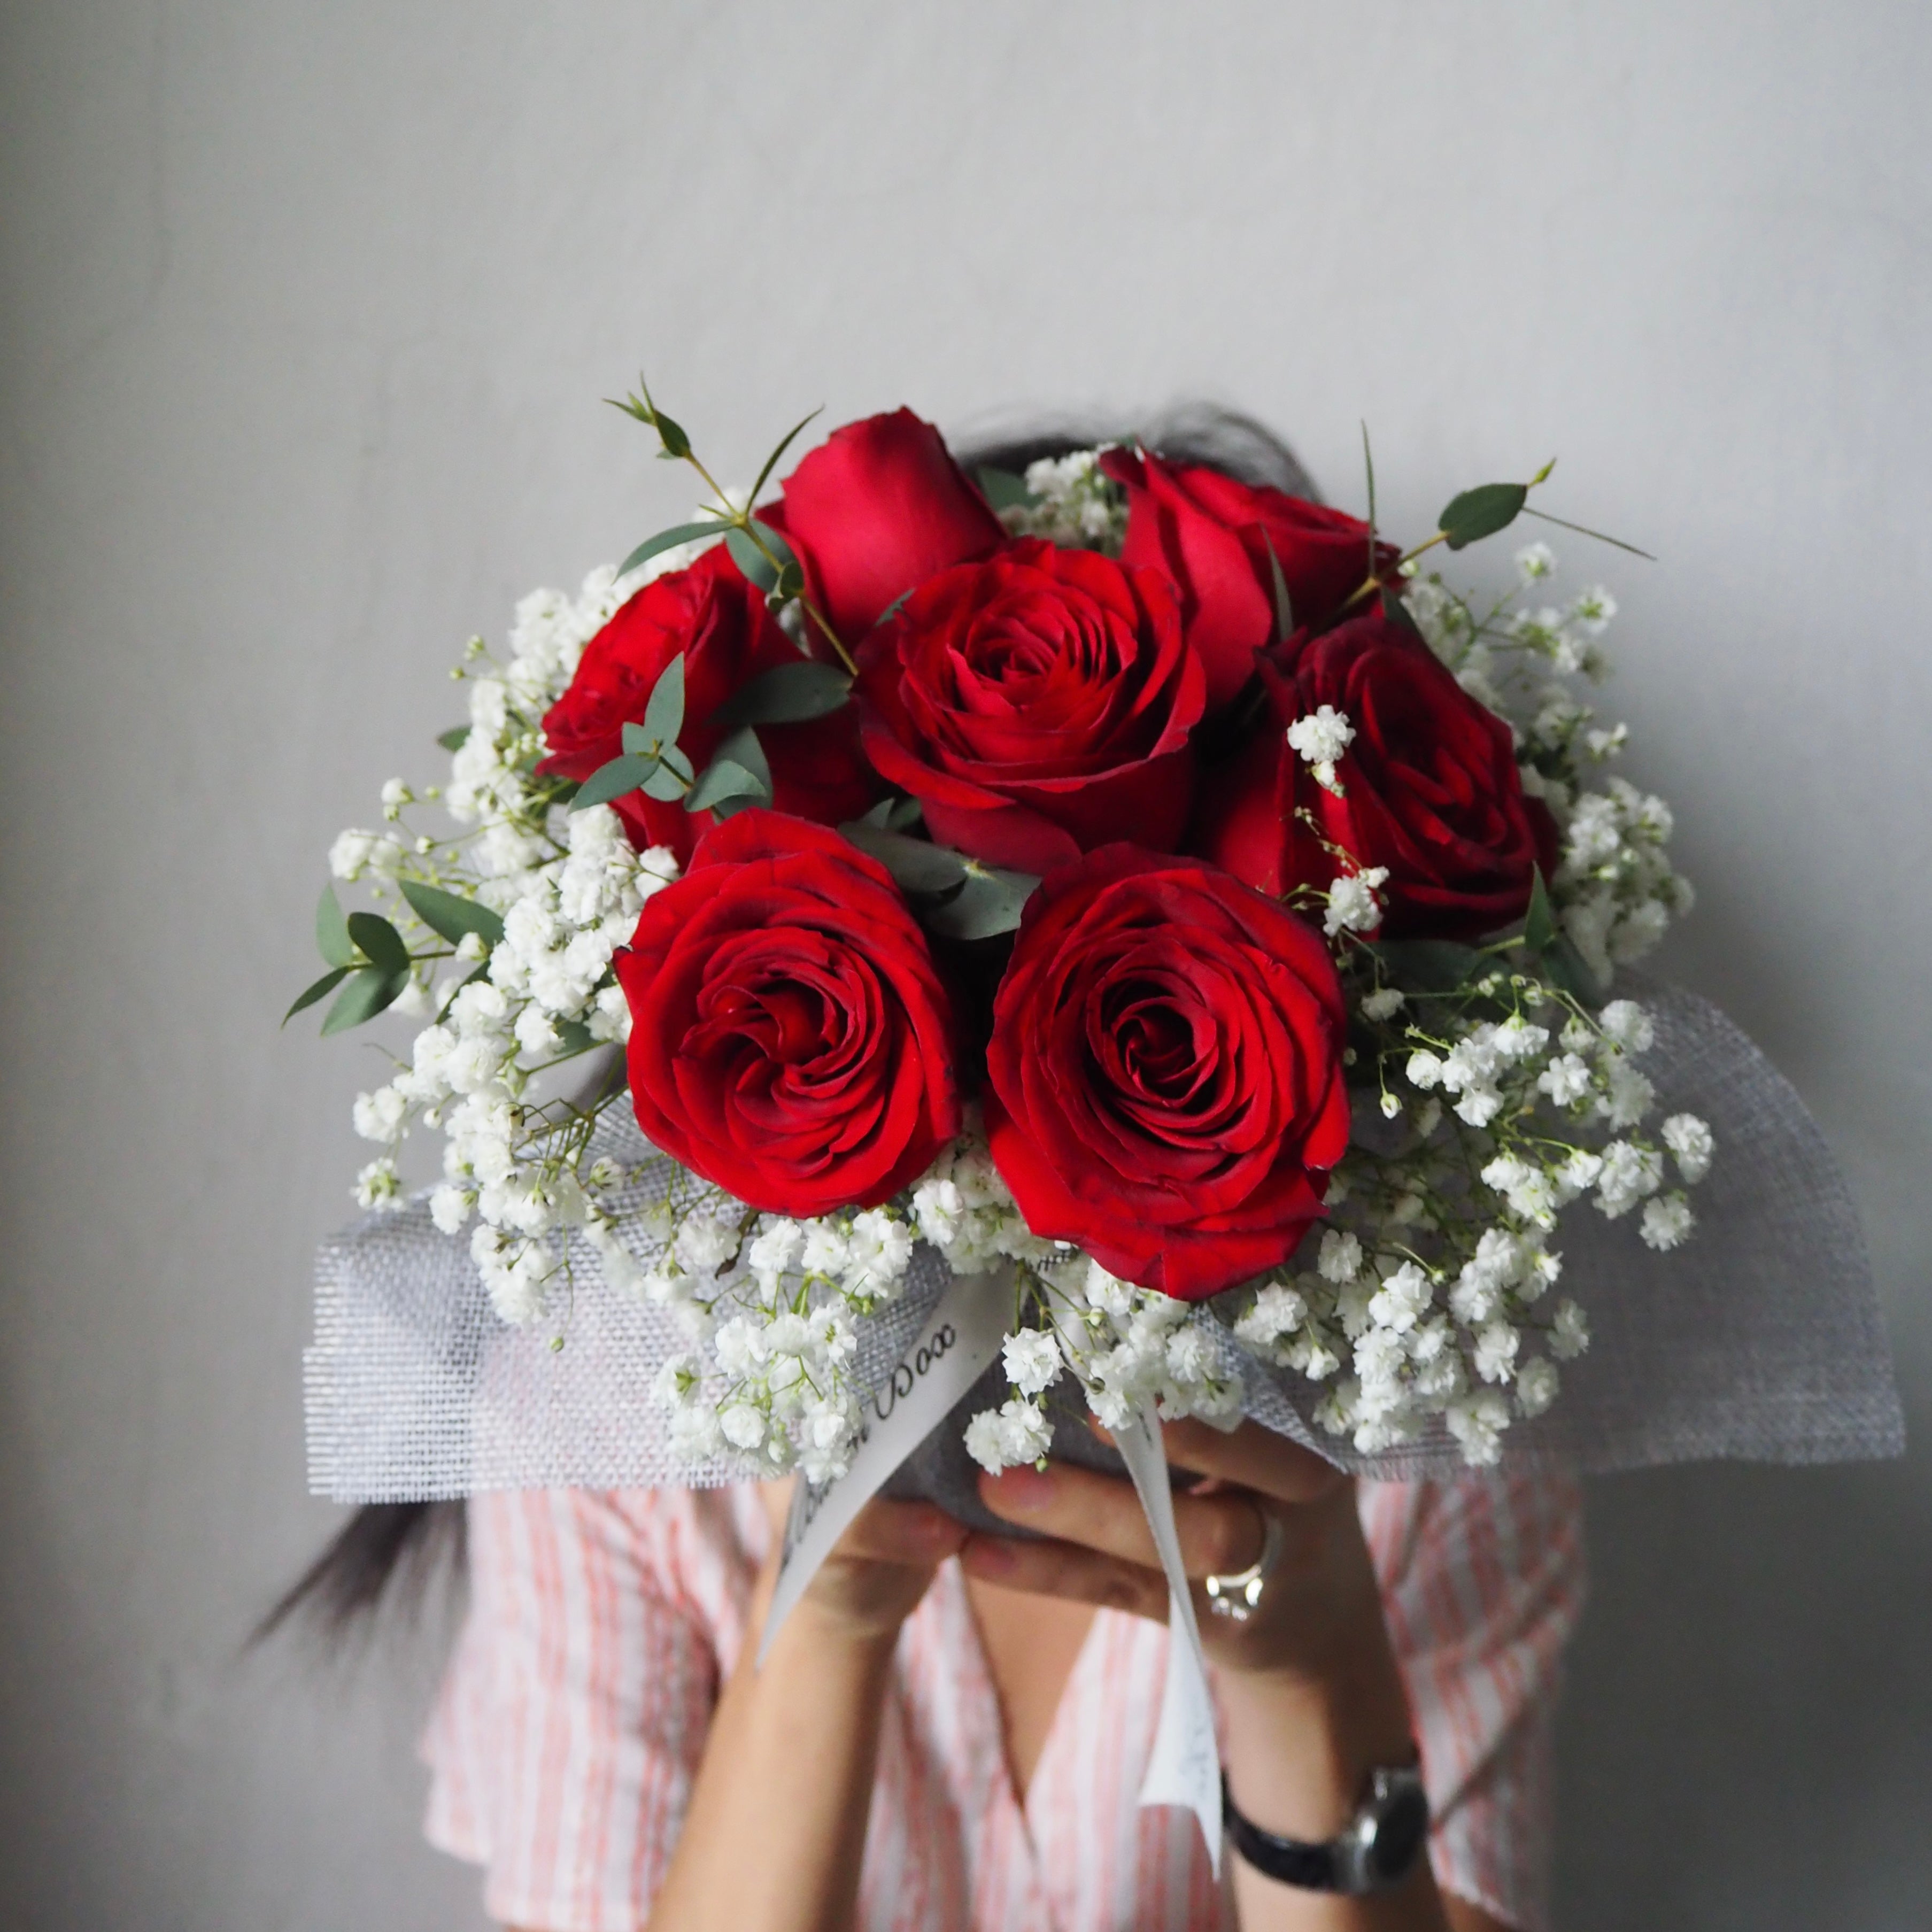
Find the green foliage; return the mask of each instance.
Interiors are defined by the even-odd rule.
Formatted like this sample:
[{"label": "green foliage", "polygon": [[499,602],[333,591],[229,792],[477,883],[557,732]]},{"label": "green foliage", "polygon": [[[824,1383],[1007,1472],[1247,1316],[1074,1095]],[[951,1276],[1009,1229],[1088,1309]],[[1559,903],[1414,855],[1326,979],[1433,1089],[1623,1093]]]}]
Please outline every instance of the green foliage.
[{"label": "green foliage", "polygon": [[932,895],[960,886],[967,875],[967,862],[959,854],[943,847],[860,820],[842,824],[838,830],[849,841],[884,865],[903,890]]},{"label": "green foliage", "polygon": [[681,651],[672,658],[659,675],[647,703],[642,728],[656,750],[675,744],[684,722],[686,698],[686,670],[684,656]]},{"label": "green foliage", "polygon": [[322,1023],[321,1032],[324,1037],[350,1029],[375,1016],[394,1002],[409,982],[406,968],[400,971],[386,971],[374,964],[352,973]]},{"label": "green foliage", "polygon": [[834,666],[804,660],[777,666],[748,682],[712,713],[711,724],[721,728],[802,722],[830,715],[842,708],[849,700],[853,681],[849,674]]},{"label": "green foliage", "polygon": [[921,917],[929,929],[944,937],[963,940],[983,939],[1014,930],[1019,925],[1024,905],[1040,880],[1034,875],[973,865],[961,890],[937,907],[922,910]]},{"label": "green foliage", "polygon": [[1531,897],[1525,920],[1522,942],[1528,950],[1539,955],[1546,952],[1557,938],[1559,931],[1540,868],[1535,869]]},{"label": "green foliage", "polygon": [[1021,475],[992,466],[982,466],[976,472],[978,484],[989,506],[997,512],[1012,508],[1036,506],[1040,500],[1028,488]]},{"label": "green foliage", "polygon": [[467,741],[472,728],[468,723],[452,728],[438,735],[436,741],[440,746],[452,753],[460,750]]},{"label": "green foliage", "polygon": [[1294,627],[1291,596],[1282,569],[1271,539],[1264,529],[1262,534],[1270,563],[1273,589],[1277,640],[1284,641],[1292,634]]},{"label": "green foliage", "polygon": [[332,966],[346,968],[356,963],[356,950],[341,908],[332,884],[325,884],[317,904],[315,926],[317,947],[325,962]]},{"label": "green foliage", "polygon": [[426,926],[452,944],[459,944],[466,935],[475,934],[490,947],[500,942],[503,934],[503,922],[498,913],[474,900],[464,898],[438,887],[417,881],[404,880],[398,881],[404,898]]},{"label": "green foliage", "polygon": [[1452,499],[1438,518],[1438,526],[1453,551],[1507,528],[1522,512],[1527,498],[1528,485],[1510,483],[1492,483],[1466,490]]},{"label": "green foliage", "polygon": [[762,466],[748,500],[755,503],[764,486],[786,451],[796,437],[824,410],[822,404],[803,418],[782,439]]},{"label": "green foliage", "polygon": [[1474,947],[1443,940],[1385,941],[1374,946],[1393,984],[1428,992],[1455,992],[1492,969],[1492,962]]},{"label": "green foliage", "polygon": [[570,804],[573,812],[608,802],[635,791],[658,771],[660,762],[656,758],[626,754],[606,763],[580,786]]},{"label": "green foliage", "polygon": [[347,974],[350,969],[344,965],[332,968],[304,991],[292,1004],[285,1014],[282,1025],[285,1027],[289,1019],[320,1000],[334,988]]},{"label": "green foliage", "polygon": [[802,587],[802,575],[795,555],[777,530],[760,520],[758,523],[756,538],[742,527],[728,531],[726,542],[733,559],[748,580],[766,593],[777,593],[788,574]]},{"label": "green foliage", "polygon": [[684,799],[686,810],[698,811],[734,803],[742,806],[770,801],[773,792],[769,764],[754,730],[748,724],[731,734],[720,745],[710,764]]},{"label": "green foliage", "polygon": [[690,542],[708,540],[724,533],[724,524],[715,519],[684,524],[664,531],[641,543],[625,558],[616,574],[622,578],[664,551]]},{"label": "green foliage", "polygon": [[370,912],[360,911],[350,914],[346,923],[350,937],[373,968],[387,974],[407,973],[410,954],[400,933],[387,919]]}]

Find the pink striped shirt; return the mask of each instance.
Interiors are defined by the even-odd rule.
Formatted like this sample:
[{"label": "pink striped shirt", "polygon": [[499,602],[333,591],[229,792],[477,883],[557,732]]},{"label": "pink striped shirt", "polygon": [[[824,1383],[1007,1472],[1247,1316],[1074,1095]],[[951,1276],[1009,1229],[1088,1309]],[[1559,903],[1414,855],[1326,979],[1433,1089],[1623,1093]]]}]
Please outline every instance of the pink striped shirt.
[{"label": "pink striped shirt", "polygon": [[[756,1490],[500,1492],[470,1503],[472,1607],[423,1745],[433,1775],[426,1829],[434,1844],[486,1867],[485,1908],[499,1920],[555,1932],[629,1932],[644,1925],[674,1849],[719,1687],[745,1641],[747,1608],[770,1532]],[[1004,1760],[996,1697],[957,1564],[947,1563],[902,1631],[885,1710],[858,1920],[870,1932],[1167,1932],[1234,1927],[1190,1813],[1135,1804],[1156,1726],[1166,1663],[1166,1628],[1118,1612],[1099,1612],[1072,1671],[1024,1802],[1016,1798]],[[1525,1932],[1542,1932],[1550,1823],[1550,1727],[1562,1650],[1582,1602],[1580,1502],[1571,1480],[1545,1474],[1360,1486],[1360,1511],[1408,1691],[1435,1819],[1430,1854],[1440,1882]]]}]

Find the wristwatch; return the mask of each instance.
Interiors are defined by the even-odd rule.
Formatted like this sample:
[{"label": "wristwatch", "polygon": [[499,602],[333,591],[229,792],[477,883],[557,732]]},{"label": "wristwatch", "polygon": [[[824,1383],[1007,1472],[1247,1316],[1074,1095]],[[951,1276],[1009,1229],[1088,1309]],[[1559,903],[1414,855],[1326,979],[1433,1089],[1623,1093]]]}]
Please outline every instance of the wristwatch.
[{"label": "wristwatch", "polygon": [[1333,1839],[1318,1844],[1298,1840],[1266,1832],[1244,1816],[1234,1804],[1222,1774],[1222,1803],[1227,1829],[1243,1860],[1271,1879],[1298,1888],[1356,1896],[1393,1888],[1402,1882],[1414,1868],[1426,1846],[1430,1815],[1418,1766],[1375,1769],[1370,1778],[1367,1792],[1348,1826]]}]

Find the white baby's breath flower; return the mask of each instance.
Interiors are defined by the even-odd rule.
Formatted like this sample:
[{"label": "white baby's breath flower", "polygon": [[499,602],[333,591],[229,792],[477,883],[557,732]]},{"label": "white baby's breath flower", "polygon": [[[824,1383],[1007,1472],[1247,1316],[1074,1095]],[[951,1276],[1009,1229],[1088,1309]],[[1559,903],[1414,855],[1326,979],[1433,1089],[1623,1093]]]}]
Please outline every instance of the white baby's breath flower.
[{"label": "white baby's breath flower", "polygon": [[1006,1336],[1002,1349],[1004,1370],[1010,1384],[1025,1395],[1037,1396],[1056,1379],[1062,1367],[1060,1351],[1053,1336],[1042,1330],[1023,1330]]},{"label": "white baby's breath flower", "polygon": [[1557,560],[1548,544],[1540,541],[1531,543],[1515,552],[1514,562],[1525,583],[1533,583],[1552,575],[1556,568]]},{"label": "white baby's breath flower", "polygon": [[1384,986],[1364,994],[1360,1001],[1360,1010],[1364,1016],[1372,1021],[1379,1022],[1391,1018],[1405,1004],[1405,994],[1399,989]]},{"label": "white baby's breath flower", "polygon": [[1345,713],[1325,704],[1313,712],[1293,721],[1286,728],[1287,743],[1309,765],[1318,785],[1339,795],[1341,790],[1335,767],[1356,736],[1354,728]]},{"label": "white baby's breath flower", "polygon": [[1688,1200],[1679,1192],[1650,1199],[1645,1205],[1640,1226],[1640,1235],[1647,1245],[1660,1252],[1666,1252],[1682,1244],[1689,1236],[1695,1221]]},{"label": "white baby's breath flower", "polygon": [[1331,882],[1324,917],[1324,931],[1330,938],[1343,931],[1366,932],[1377,928],[1383,914],[1375,891],[1388,880],[1388,868],[1377,867],[1339,875]]},{"label": "white baby's breath flower", "polygon": [[1685,1181],[1694,1185],[1704,1179],[1714,1159],[1714,1140],[1708,1124],[1696,1116],[1684,1112],[1666,1118],[1661,1126],[1660,1136],[1674,1157]]}]

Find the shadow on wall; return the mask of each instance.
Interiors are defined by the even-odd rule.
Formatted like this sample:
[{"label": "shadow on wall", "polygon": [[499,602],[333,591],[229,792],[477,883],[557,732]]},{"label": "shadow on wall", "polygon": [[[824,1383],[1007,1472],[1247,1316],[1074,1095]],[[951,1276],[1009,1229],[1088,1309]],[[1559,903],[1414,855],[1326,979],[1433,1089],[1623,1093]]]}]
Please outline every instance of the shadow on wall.
[{"label": "shadow on wall", "polygon": [[1718,1466],[1604,1478],[1590,1488],[1592,1601],[1576,1644],[1559,1738],[1560,1837],[1556,1918],[1565,1932],[1624,1932],[1633,1927],[1713,1932],[1887,1932],[1927,1924],[1925,1822],[1932,1787],[1932,1508],[1926,1470],[1932,1412],[1912,1396],[1927,1380],[1900,1360],[1912,1454],[1892,1464],[1817,1469]]}]

